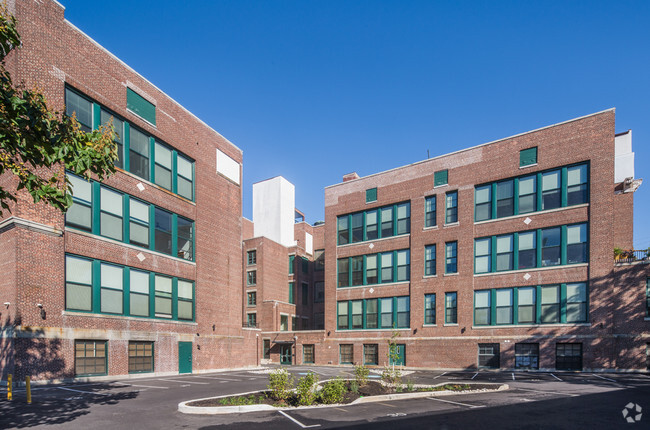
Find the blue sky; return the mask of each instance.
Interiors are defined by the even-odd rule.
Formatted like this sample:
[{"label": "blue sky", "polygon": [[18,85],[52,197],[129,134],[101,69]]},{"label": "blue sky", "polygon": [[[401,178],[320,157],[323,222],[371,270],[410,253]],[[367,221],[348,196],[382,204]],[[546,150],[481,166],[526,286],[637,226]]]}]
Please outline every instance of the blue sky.
[{"label": "blue sky", "polygon": [[648,179],[635,195],[635,248],[650,247],[650,198],[650,2],[646,1],[322,1],[111,1],[63,0],[67,19],[244,150],[244,216],[251,218],[251,184],[280,174],[296,185],[296,204],[311,222],[324,219],[324,187],[341,181],[342,175],[354,171],[363,176],[410,163],[446,153],[610,108],[617,107],[617,133],[632,128],[637,178]]}]

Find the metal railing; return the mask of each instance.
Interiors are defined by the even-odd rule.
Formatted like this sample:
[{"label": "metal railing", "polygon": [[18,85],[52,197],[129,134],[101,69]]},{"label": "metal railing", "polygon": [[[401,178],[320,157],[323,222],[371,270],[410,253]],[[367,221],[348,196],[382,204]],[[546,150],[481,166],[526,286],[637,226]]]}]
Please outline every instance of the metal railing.
[{"label": "metal railing", "polygon": [[614,256],[615,263],[630,263],[634,262],[643,261],[650,262],[650,250],[630,250],[628,251],[623,251],[619,254]]}]

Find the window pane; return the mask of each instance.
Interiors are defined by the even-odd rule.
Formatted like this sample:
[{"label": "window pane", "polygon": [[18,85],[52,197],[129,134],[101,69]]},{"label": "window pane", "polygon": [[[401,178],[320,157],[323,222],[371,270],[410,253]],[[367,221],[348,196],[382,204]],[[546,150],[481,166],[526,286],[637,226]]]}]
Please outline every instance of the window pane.
[{"label": "window pane", "polygon": [[543,192],[542,201],[542,210],[552,209],[560,207],[561,202],[560,197],[560,171],[552,171],[554,172],[549,172],[542,175],[542,188]]},{"label": "window pane", "polygon": [[178,297],[180,298],[187,299],[191,300],[193,297],[193,283],[191,282],[186,281],[178,280]]},{"label": "window pane", "polygon": [[130,291],[135,292],[147,294],[149,293],[149,274],[145,272],[142,272],[131,269],[130,272]]},{"label": "window pane", "polygon": [[109,288],[123,290],[123,269],[120,267],[101,263],[101,286]]},{"label": "window pane", "polygon": [[[102,125],[106,125],[112,122],[115,133],[114,141],[122,144],[123,142],[122,135],[123,137],[123,121],[115,117],[110,113],[102,109],[100,114],[101,118],[100,120]],[[120,158],[121,160],[121,153]]]},{"label": "window pane", "polygon": [[337,222],[338,232],[338,244],[341,245],[349,243],[348,217],[349,216],[343,216],[338,218]]},{"label": "window pane", "polygon": [[149,316],[149,296],[147,295],[137,294],[131,293],[130,298],[130,314],[137,316]]},{"label": "window pane", "polygon": [[167,298],[157,297],[155,299],[155,308],[156,316],[171,316],[172,303],[171,299]]},{"label": "window pane", "polygon": [[171,170],[165,169],[167,168],[162,167],[156,163],[155,168],[155,183],[168,190],[172,190],[172,180],[171,176],[172,176]]},{"label": "window pane", "polygon": [[534,286],[529,288],[518,288],[518,299],[519,305],[533,305],[535,302],[534,298],[535,296],[535,290]]},{"label": "window pane", "polygon": [[178,154],[177,159],[177,168],[178,174],[182,176],[190,181],[193,179],[192,172],[192,165],[193,163],[188,160],[184,157]]},{"label": "window pane", "polygon": [[90,285],[92,282],[92,262],[88,260],[78,258],[70,256],[66,256],[66,281],[71,282]]},{"label": "window pane", "polygon": [[102,288],[101,291],[101,312],[111,313],[122,314],[122,299],[123,295],[121,291]]},{"label": "window pane", "polygon": [[145,179],[149,179],[149,137],[135,128],[130,128],[130,172],[135,174]]},{"label": "window pane", "polygon": [[475,306],[478,307],[488,307],[490,306],[489,302],[490,298],[490,292],[489,290],[487,291],[476,291],[475,294]]},{"label": "window pane", "polygon": [[388,237],[393,236],[393,208],[391,207],[381,209],[381,237]]},{"label": "window pane", "polygon": [[101,210],[104,212],[110,213],[121,217],[123,213],[122,206],[123,195],[102,186],[100,195],[101,199]]},{"label": "window pane", "polygon": [[91,311],[92,307],[92,289],[90,285],[83,285],[68,283],[66,283],[66,309]]},{"label": "window pane", "polygon": [[194,199],[193,198],[193,193],[192,182],[184,178],[179,176],[177,182],[177,190],[178,194],[190,200]]},{"label": "window pane", "polygon": [[382,264],[381,281],[382,283],[389,282],[393,282],[393,252],[381,254],[381,266]]},{"label": "window pane", "polygon": [[172,215],[165,211],[155,208],[155,250],[161,252],[168,254],[171,254],[172,250],[172,240],[171,227]]},{"label": "window pane", "polygon": [[155,287],[156,293],[160,293],[159,292],[171,294],[172,290],[172,279],[167,277],[155,275]]},{"label": "window pane", "polygon": [[193,260],[193,228],[194,224],[193,222],[180,217],[177,217],[177,239],[178,257],[188,260]]},{"label": "window pane", "polygon": [[145,223],[149,223],[149,205],[143,203],[132,198],[131,197],[129,207],[130,205],[130,217],[136,219]]},{"label": "window pane", "polygon": [[101,235],[117,240],[122,241],[122,218],[106,213],[102,212],[100,216],[100,225]]},{"label": "window pane", "polygon": [[166,147],[155,141],[155,162],[160,165],[170,170],[172,169],[172,151]]},{"label": "window pane", "polygon": [[82,126],[82,130],[87,132],[91,129],[93,124],[92,119],[92,103],[88,100],[82,97],[76,93],[66,88],[65,98],[66,96],[66,115],[71,116],[76,115],[76,119]]},{"label": "window pane", "polygon": [[67,175],[68,179],[71,183],[73,196],[76,199],[80,199],[86,202],[92,202],[92,185],[91,183],[73,175]]},{"label": "window pane", "polygon": [[[178,318],[180,319],[184,319],[189,320],[193,319],[192,302],[188,301],[178,301]],[[257,314],[251,314],[254,316]]]},{"label": "window pane", "polygon": [[504,217],[514,215],[513,183],[512,179],[510,181],[501,182],[497,183],[497,217]]}]

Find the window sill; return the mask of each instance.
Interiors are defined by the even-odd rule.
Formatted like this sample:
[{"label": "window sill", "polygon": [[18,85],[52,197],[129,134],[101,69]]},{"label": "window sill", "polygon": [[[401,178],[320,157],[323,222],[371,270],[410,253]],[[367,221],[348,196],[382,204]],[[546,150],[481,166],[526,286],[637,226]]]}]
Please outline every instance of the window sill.
[{"label": "window sill", "polygon": [[445,223],[443,227],[443,228],[454,227],[459,226],[460,225],[458,221],[457,222],[449,223]]},{"label": "window sill", "polygon": [[81,230],[76,229],[73,227],[66,226],[64,230],[64,234],[68,232],[77,234],[89,237],[128,248],[157,256],[158,256],[189,264],[196,266],[196,262],[194,261],[184,259],[145,248],[108,238],[103,236],[97,235]]},{"label": "window sill", "polygon": [[449,186],[448,182],[447,184],[443,184],[434,186],[433,190],[442,188],[447,187]]},{"label": "window sill", "polygon": [[446,327],[456,327],[460,325],[457,323],[444,323],[443,326]]},{"label": "window sill", "polygon": [[190,321],[175,320],[164,318],[152,318],[128,316],[121,315],[101,314],[85,312],[81,312],[71,311],[66,310],[62,312],[62,316],[78,316],[92,318],[110,319],[114,319],[132,321],[139,321],[149,323],[156,323],[175,324],[190,325],[197,326],[198,322]]},{"label": "window sill", "polygon": [[438,229],[438,225],[433,225],[435,226],[423,227],[423,231],[436,230]]},{"label": "window sill", "polygon": [[423,279],[426,279],[437,278],[437,275],[425,275],[424,274]]},{"label": "window sill", "polygon": [[478,274],[474,274],[474,277],[481,277],[499,275],[515,274],[519,273],[534,272],[551,270],[558,269],[588,267],[590,263],[580,263],[576,264],[571,264],[551,266],[541,267],[537,268],[523,269],[495,272],[484,273]]},{"label": "window sill", "polygon": [[520,166],[519,169],[524,169],[533,167],[538,166],[538,163],[533,163],[535,164],[524,165],[526,166]]},{"label": "window sill", "polygon": [[374,243],[380,241],[385,241],[398,238],[406,237],[410,236],[410,232],[405,234],[397,235],[388,237],[368,240],[341,245],[337,245],[337,248],[342,248],[349,247],[357,245],[361,245],[365,244]]},{"label": "window sill", "polygon": [[446,277],[455,276],[459,276],[459,273],[457,272],[453,273],[446,273],[442,276]]},{"label": "window sill", "polygon": [[480,221],[475,221],[474,224],[478,225],[501,221],[510,220],[525,217],[531,217],[536,215],[545,214],[574,209],[588,207],[590,203],[581,204],[540,211],[529,212],[524,214],[520,214],[507,217],[498,218]]},{"label": "window sill", "polygon": [[437,327],[437,324],[423,324],[422,328]]}]

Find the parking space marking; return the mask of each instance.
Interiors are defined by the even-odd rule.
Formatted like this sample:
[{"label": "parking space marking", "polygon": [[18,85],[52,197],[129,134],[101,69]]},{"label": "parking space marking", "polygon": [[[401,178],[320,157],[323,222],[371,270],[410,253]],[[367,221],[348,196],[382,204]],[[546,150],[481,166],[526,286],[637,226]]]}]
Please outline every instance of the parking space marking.
[{"label": "parking space marking", "polygon": [[102,395],[107,396],[111,394],[105,393],[93,392],[89,391],[85,391],[72,389],[64,387],[55,387],[58,389],[74,392],[88,394],[98,395]]},{"label": "parking space marking", "polygon": [[231,382],[242,382],[242,380],[238,379],[232,379],[217,377],[199,376],[193,376],[193,378],[209,379],[214,380],[221,380]]},{"label": "parking space marking", "polygon": [[520,390],[534,392],[546,394],[554,394],[568,396],[572,397],[576,397],[580,396],[578,394],[566,393],[557,392],[549,391],[537,390],[521,388],[515,388],[515,390]]},{"label": "parking space marking", "polygon": [[322,426],[320,424],[310,425],[305,425],[300,422],[282,411],[277,411],[281,414],[297,424],[302,428],[311,428],[318,427]]},{"label": "parking space marking", "polygon": [[550,373],[550,375],[559,381],[561,382],[564,381],[552,373]]},{"label": "parking space marking", "polygon": [[479,373],[480,372],[476,372],[472,377],[471,379],[473,380]]},{"label": "parking space marking", "polygon": [[342,411],[347,413],[351,412],[347,410],[342,408],[335,407],[335,408],[332,409],[338,409],[336,410]]},{"label": "parking space marking", "polygon": [[180,383],[185,384],[194,384],[209,385],[209,383],[207,382],[195,382],[197,381],[192,382],[183,380],[165,379],[159,379],[162,381],[167,381]]},{"label": "parking space marking", "polygon": [[433,379],[437,379],[446,374],[448,372],[443,372],[443,373],[439,375],[434,377]]},{"label": "parking space marking", "polygon": [[484,405],[474,405],[458,402],[456,402],[448,400],[444,400],[439,398],[433,397],[429,397],[428,399],[457,405],[464,406],[470,408],[482,408],[486,406]]},{"label": "parking space marking", "polygon": [[377,402],[377,404],[378,404],[390,407],[395,408],[396,406],[385,403]]},{"label": "parking space marking", "polygon": [[118,382],[115,382],[113,383],[125,386],[141,387],[148,388],[167,389],[169,389],[169,387],[154,386],[135,384],[130,384]]},{"label": "parking space marking", "polygon": [[620,382],[613,379],[608,378],[595,374],[593,374],[591,375],[601,379],[616,383],[620,383]]},{"label": "parking space marking", "polygon": [[515,375],[513,371],[512,376],[512,380],[515,381]]}]

